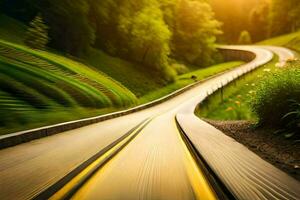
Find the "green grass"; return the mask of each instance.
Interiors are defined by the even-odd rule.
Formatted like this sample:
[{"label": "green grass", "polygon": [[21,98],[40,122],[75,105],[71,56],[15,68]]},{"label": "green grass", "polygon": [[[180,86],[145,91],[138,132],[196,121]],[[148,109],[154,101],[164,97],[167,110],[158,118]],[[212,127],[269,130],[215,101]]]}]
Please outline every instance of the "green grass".
[{"label": "green grass", "polygon": [[263,41],[262,41],[256,44],[263,45],[268,45],[283,46],[294,50],[298,52],[299,54],[300,50],[300,31],[296,32],[293,33],[289,34],[288,34],[273,38]]},{"label": "green grass", "polygon": [[[6,99],[6,101],[9,101],[7,108],[0,107],[0,111],[1,119],[7,118],[5,121],[1,120],[0,123],[0,135],[4,135],[7,134],[31,129],[65,122],[82,119],[84,118],[97,116],[113,112],[120,110],[119,109],[112,107],[102,109],[80,108],[82,107],[70,108],[61,108],[42,110],[34,109],[24,102],[21,101],[14,98]],[[1,95],[1,99],[0,101],[2,105],[3,99]]]},{"label": "green grass", "polygon": [[0,134],[4,134],[16,130],[21,130],[42,125],[47,125],[68,120],[78,119],[83,117],[92,116],[105,113],[109,111],[127,107],[137,104],[137,99],[133,93],[120,83],[103,73],[81,63],[50,52],[33,50],[22,45],[0,40],[0,115],[2,116],[1,123]]},{"label": "green grass", "polygon": [[25,25],[18,21],[14,19],[4,15],[0,13],[0,38],[5,40],[20,44],[23,44],[23,42],[27,27]]},{"label": "green grass", "polygon": [[115,57],[110,56],[105,53],[101,50],[93,49],[91,53],[85,57],[83,61],[93,67],[97,70],[101,71],[112,77],[120,82],[134,93],[138,98],[146,94],[150,91],[156,90],[162,87],[166,84],[158,71],[154,71],[152,67],[148,69],[145,67],[122,59]]},{"label": "green grass", "polygon": [[253,111],[258,117],[258,125],[263,126],[282,128],[290,131],[285,132],[289,135],[295,131],[299,134],[300,112],[300,60],[295,60],[293,61],[289,61],[284,68],[280,68],[276,73],[275,71],[268,76],[265,76],[263,80],[258,85],[256,90],[256,94],[255,98],[251,102],[251,106]]},{"label": "green grass", "polygon": [[33,50],[22,45],[15,44],[1,40],[0,39],[1,54],[4,58],[8,64],[25,68],[24,66],[27,65],[26,69],[30,69],[41,70],[45,73],[51,74],[57,78],[60,77],[60,81],[64,81],[70,84],[80,88],[90,94],[86,94],[95,98],[102,98],[111,102],[107,103],[124,105],[133,100],[135,100],[134,94],[132,93],[121,84],[109,77],[103,73],[96,71],[89,67],[83,64],[59,55],[44,51],[39,51]]},{"label": "green grass", "polygon": [[255,70],[233,82],[226,86],[223,90],[223,100],[222,97],[222,92],[218,91],[209,97],[202,103],[198,107],[196,110],[197,115],[203,118],[207,118],[217,120],[256,120],[257,118],[251,110],[250,103],[251,99],[255,94],[255,90],[258,82],[263,79],[264,76],[270,72],[278,70],[275,66],[278,60],[278,57],[275,57],[271,62]]},{"label": "green grass", "polygon": [[[144,103],[157,99],[186,86],[193,83],[197,80],[202,80],[211,76],[239,66],[245,62],[237,61],[232,61],[234,62],[230,62],[219,64],[205,68],[181,75],[176,78],[175,82],[150,93],[139,99],[140,103]],[[192,76],[196,76],[196,79],[193,79]]]}]

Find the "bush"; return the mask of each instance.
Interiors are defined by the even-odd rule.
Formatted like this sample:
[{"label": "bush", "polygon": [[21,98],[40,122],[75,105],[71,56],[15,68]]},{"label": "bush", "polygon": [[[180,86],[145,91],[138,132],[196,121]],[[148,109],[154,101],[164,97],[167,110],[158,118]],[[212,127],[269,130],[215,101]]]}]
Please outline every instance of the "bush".
[{"label": "bush", "polygon": [[294,101],[292,99],[290,107],[290,112],[285,115],[282,119],[285,125],[285,129],[277,131],[280,133],[285,133],[285,136],[289,138],[295,136],[299,138],[300,136],[300,102]]},{"label": "bush", "polygon": [[[300,61],[289,61],[286,67],[276,72],[272,73],[263,79],[257,88],[256,94],[251,103],[251,107],[253,111],[257,116],[259,125],[280,128],[291,131],[291,129],[295,130],[299,129],[299,116],[297,117],[297,113],[296,111],[300,112],[299,106],[300,98]],[[292,122],[294,120],[298,120],[298,122]]]},{"label": "bush", "polygon": [[171,65],[171,68],[175,70],[176,71],[178,75],[181,75],[189,72],[189,70],[184,64],[174,63]]},{"label": "bush", "polygon": [[238,40],[238,44],[243,44],[241,45],[247,44],[251,44],[252,42],[251,36],[249,32],[245,30],[241,32]]}]

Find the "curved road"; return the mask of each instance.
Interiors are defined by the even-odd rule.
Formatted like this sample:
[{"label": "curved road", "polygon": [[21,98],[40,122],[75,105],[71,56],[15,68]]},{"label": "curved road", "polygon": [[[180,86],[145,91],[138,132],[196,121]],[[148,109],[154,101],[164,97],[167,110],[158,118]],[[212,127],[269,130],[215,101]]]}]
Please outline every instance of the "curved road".
[{"label": "curved road", "polygon": [[[197,150],[203,157],[214,172],[221,180],[230,191],[236,199],[278,199],[295,200],[300,199],[300,183],[265,161],[242,145],[215,128],[195,116],[193,112],[200,101],[201,101],[206,97],[201,95],[184,104],[177,113],[176,118],[181,127]],[[288,60],[294,58],[294,54],[287,49],[279,47],[265,46],[263,48],[276,53],[279,57],[279,62],[283,65]],[[224,78],[219,80],[224,86],[228,81],[225,76]],[[224,47],[228,49],[233,47]]]},{"label": "curved road", "polygon": [[[253,179],[242,180],[250,173],[257,173],[256,168],[235,172],[240,174],[239,179],[233,184],[226,175],[227,171],[220,171],[221,162],[213,162],[219,152],[204,151],[201,143],[206,144],[208,149],[212,149],[210,145],[215,145],[214,141],[207,137],[201,140],[196,136],[200,129],[215,134],[216,130],[193,116],[194,106],[209,93],[227,82],[251,69],[268,62],[272,59],[273,55],[270,49],[280,56],[282,60],[287,59],[293,56],[286,49],[269,47],[266,48],[242,46],[232,47],[223,47],[225,48],[240,49],[254,52],[258,56],[252,62],[202,83],[190,90],[166,102],[148,109],[125,116],[109,120],[60,134],[37,140],[0,151],[0,199],[29,199],[33,198],[55,183],[82,163],[124,135],[143,121],[149,118],[153,119],[140,132],[137,136],[99,170],[73,195],[74,199],[112,199],[208,199],[215,199],[219,197],[185,144],[175,122],[176,114],[180,124],[197,149],[207,161],[212,160],[209,165],[224,183],[236,198],[245,197],[278,197],[278,199],[299,199],[299,183],[274,167],[261,160],[260,164],[275,172],[273,175],[264,171]],[[233,154],[231,148],[224,148],[224,154],[229,155]],[[272,184],[263,184],[269,181],[276,180],[277,187]],[[251,192],[244,196],[238,195],[246,190]],[[236,159],[244,160],[243,155],[235,155]],[[248,149],[243,148],[244,154],[252,154]],[[244,166],[248,165],[243,160],[239,165]],[[240,181],[246,185],[236,185]],[[218,138],[214,138],[219,142],[224,143]],[[227,165],[237,164],[235,161]],[[262,184],[255,184],[255,182],[262,182]],[[281,187],[282,184],[289,187]],[[260,159],[256,156],[254,160]],[[248,162],[252,162],[249,157]],[[267,185],[267,189],[263,189]],[[239,190],[235,188],[243,188]]]}]

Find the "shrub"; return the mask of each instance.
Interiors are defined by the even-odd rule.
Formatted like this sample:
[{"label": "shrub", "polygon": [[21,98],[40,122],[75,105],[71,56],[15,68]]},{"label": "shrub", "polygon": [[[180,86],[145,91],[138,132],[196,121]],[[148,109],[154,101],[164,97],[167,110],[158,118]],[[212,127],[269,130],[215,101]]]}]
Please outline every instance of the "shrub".
[{"label": "shrub", "polygon": [[286,138],[287,137],[291,137],[295,136],[300,137],[300,102],[294,101],[292,99],[291,103],[290,108],[291,111],[288,113],[283,117],[282,116],[282,121],[283,121],[285,125],[285,129],[277,131],[280,133],[285,133]]},{"label": "shrub", "polygon": [[183,64],[178,63],[174,63],[171,65],[171,69],[172,68],[176,71],[178,75],[181,75],[189,72],[189,69]]},{"label": "shrub", "polygon": [[[291,123],[292,120],[298,120],[299,121],[299,117],[296,112],[297,110],[299,113],[300,91],[300,61],[289,61],[286,67],[265,77],[258,86],[257,89],[256,94],[251,103],[251,107],[253,111],[257,116],[259,125],[272,127],[283,128],[286,130],[295,129],[299,129],[298,125],[300,124],[296,122]],[[295,117],[297,115],[298,119]]]},{"label": "shrub", "polygon": [[247,31],[245,30],[241,32],[239,37],[238,42],[240,44],[250,44],[252,43],[252,39],[250,33]]}]

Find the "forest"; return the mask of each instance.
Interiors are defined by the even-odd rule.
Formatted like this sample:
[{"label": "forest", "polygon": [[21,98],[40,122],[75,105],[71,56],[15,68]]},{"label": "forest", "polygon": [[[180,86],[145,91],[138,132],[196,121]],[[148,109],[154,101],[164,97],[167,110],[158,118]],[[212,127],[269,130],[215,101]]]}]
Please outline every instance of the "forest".
[{"label": "forest", "polygon": [[299,20],[300,14],[300,5],[297,0],[288,0],[284,1],[280,0],[249,0],[245,1],[237,0],[227,0],[225,4],[218,0],[210,0],[211,5],[216,15],[217,20],[222,21],[222,29],[224,34],[220,38],[221,41],[227,43],[237,43],[242,32],[247,31],[252,38],[252,42],[257,42],[272,37],[296,31],[300,28]]},{"label": "forest", "polygon": [[[76,57],[80,57],[89,53],[90,48],[100,49],[109,54],[118,57],[137,63],[146,68],[159,71],[163,78],[168,81],[172,81],[180,69],[172,67],[172,63],[180,63],[204,67],[219,61],[216,47],[217,43],[251,43],[282,34],[292,32],[300,28],[300,21],[295,19],[300,18],[300,4],[295,0],[253,0],[247,1],[229,0],[225,3],[219,0],[106,0],[0,0],[0,9],[6,14],[22,21],[30,27],[28,32],[35,32],[27,37],[29,41],[33,41],[32,35],[44,38],[44,45],[36,45],[37,49],[45,46]],[[286,14],[286,10],[291,11]],[[38,37],[37,41],[42,41]]]}]

